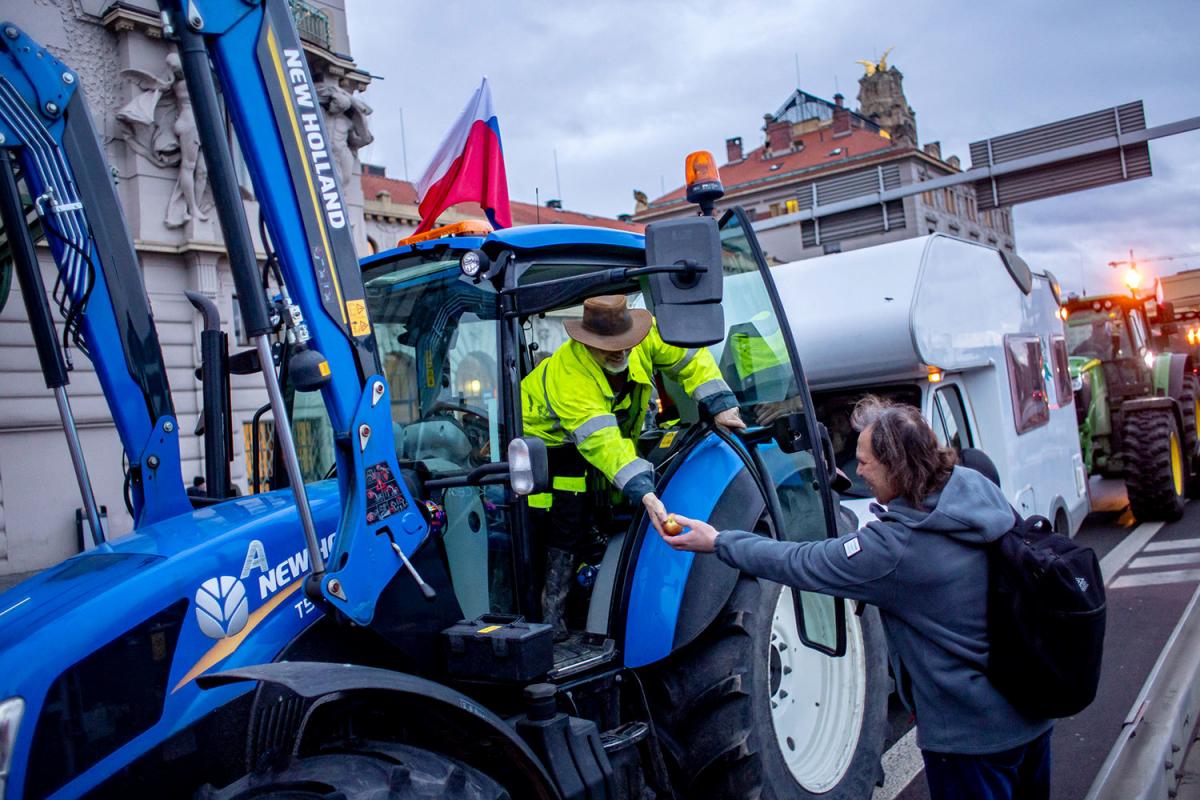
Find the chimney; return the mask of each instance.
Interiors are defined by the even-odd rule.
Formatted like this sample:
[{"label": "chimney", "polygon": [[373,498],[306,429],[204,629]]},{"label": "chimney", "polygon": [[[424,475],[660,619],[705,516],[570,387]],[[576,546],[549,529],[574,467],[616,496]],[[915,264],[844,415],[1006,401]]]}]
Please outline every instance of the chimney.
[{"label": "chimney", "polygon": [[785,119],[781,121],[771,121],[765,126],[768,156],[783,155],[790,151],[792,143],[791,138],[791,123]]},{"label": "chimney", "polygon": [[391,195],[390,191],[386,190],[381,190],[376,192],[375,199],[385,204],[391,204]]},{"label": "chimney", "polygon": [[952,167],[956,169],[960,169],[961,161],[957,155],[951,155],[946,159],[946,163]]},{"label": "chimney", "polygon": [[940,141],[935,141],[926,143],[923,148],[925,153],[941,160],[942,156],[940,144]]},{"label": "chimney", "polygon": [[727,163],[731,163],[743,160],[744,156],[743,151],[743,145],[741,137],[726,138],[727,158]]},{"label": "chimney", "polygon": [[832,115],[832,131],[834,135],[850,133],[851,128],[851,120],[849,111],[844,107],[843,103],[844,97],[839,93],[834,95],[835,105]]}]

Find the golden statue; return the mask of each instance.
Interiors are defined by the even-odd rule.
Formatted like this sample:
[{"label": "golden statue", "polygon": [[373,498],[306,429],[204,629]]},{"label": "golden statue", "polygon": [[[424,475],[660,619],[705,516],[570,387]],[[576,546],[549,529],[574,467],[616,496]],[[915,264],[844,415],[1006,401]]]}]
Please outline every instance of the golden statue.
[{"label": "golden statue", "polygon": [[878,72],[885,72],[888,70],[887,57],[890,52],[894,49],[893,45],[884,51],[877,62],[866,60],[857,60],[856,62],[864,67],[866,76],[871,76]]}]

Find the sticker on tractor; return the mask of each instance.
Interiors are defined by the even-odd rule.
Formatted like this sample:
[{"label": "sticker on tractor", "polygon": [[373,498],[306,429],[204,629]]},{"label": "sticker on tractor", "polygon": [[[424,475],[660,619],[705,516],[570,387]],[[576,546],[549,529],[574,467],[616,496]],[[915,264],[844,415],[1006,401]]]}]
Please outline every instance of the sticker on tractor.
[{"label": "sticker on tractor", "polygon": [[359,299],[346,301],[346,309],[348,314],[351,334],[356,337],[366,336],[370,334],[371,330],[366,305],[364,300]]},{"label": "sticker on tractor", "polygon": [[407,508],[407,503],[394,476],[386,462],[380,462],[366,468],[365,477],[367,507],[366,520],[368,524],[374,524]]}]

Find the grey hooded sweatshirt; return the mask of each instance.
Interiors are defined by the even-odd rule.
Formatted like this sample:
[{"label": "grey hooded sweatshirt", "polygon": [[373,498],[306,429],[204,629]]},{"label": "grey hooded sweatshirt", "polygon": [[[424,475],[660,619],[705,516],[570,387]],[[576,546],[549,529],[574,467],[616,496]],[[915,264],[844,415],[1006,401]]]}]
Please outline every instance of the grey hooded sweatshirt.
[{"label": "grey hooded sweatshirt", "polygon": [[995,753],[1025,744],[1050,729],[1053,721],[1023,717],[991,684],[984,673],[988,655],[986,614],[987,560],[982,544],[997,539],[1013,525],[1013,510],[997,486],[974,470],[957,466],[942,491],[928,496],[922,510],[897,497],[887,508],[871,506],[878,518],[854,533],[816,542],[781,542],[744,531],[724,531],[716,539],[716,554],[722,561],[753,575],[786,585],[868,602],[879,607],[901,700],[916,714],[918,746],[923,750],[962,754]]}]

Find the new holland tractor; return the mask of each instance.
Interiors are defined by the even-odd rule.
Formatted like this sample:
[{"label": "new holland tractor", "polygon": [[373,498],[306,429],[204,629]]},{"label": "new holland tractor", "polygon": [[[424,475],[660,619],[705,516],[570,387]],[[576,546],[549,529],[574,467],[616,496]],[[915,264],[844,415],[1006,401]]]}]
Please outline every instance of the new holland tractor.
[{"label": "new holland tractor", "polygon": [[1064,305],[1069,363],[1074,386],[1082,453],[1089,473],[1124,479],[1133,516],[1138,520],[1179,519],[1187,496],[1200,488],[1200,441],[1197,436],[1197,415],[1200,408],[1200,380],[1196,375],[1191,354],[1159,351],[1154,345],[1145,312],[1145,300],[1121,294],[1090,297],[1069,297]]},{"label": "new holland tractor", "polygon": [[[96,546],[0,594],[0,793],[5,799],[93,796],[500,798],[862,798],[879,781],[888,680],[877,612],[753,579],[709,558],[671,551],[644,518],[595,485],[594,549],[571,597],[571,639],[558,645],[538,619],[539,547],[528,526],[526,497],[550,486],[544,445],[521,436],[520,379],[563,339],[561,324],[588,296],[621,293],[653,310],[664,340],[721,354],[738,347],[757,366],[726,374],[749,420],[759,403],[786,401],[794,413],[734,438],[715,427],[666,374],[658,384],[658,411],[639,444],[660,475],[657,491],[669,510],[773,537],[810,540],[838,533],[828,436],[818,423],[763,255],[741,210],[650,226],[644,235],[594,228],[550,226],[429,237],[357,263],[310,72],[284,0],[164,1],[163,34],[177,43],[252,350],[226,358],[218,337],[204,345],[206,467],[220,472],[229,423],[220,417],[230,369],[261,372],[269,397],[274,441],[270,492],[187,504],[178,463],[179,431],[132,245],[74,73],[11,24],[0,26],[0,209],[49,386],[67,407],[57,334],[39,278],[29,219],[36,219],[59,268],[63,313],[97,369],[128,457],[135,532],[113,541],[95,524]],[[228,118],[238,136],[264,216],[266,264],[257,262],[224,126]],[[721,191],[715,173],[700,170],[691,192],[706,211]],[[76,466],[86,504],[90,495],[81,453]]]}]

